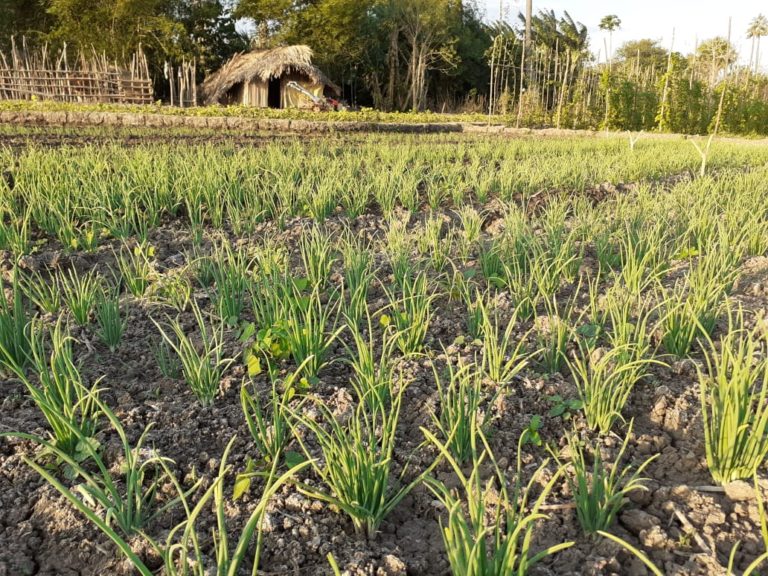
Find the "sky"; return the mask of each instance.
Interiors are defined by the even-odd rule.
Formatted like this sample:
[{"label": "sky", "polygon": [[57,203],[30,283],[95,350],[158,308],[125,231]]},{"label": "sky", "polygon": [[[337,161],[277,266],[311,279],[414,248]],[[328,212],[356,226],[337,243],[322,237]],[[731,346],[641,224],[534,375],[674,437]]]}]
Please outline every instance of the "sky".
[{"label": "sky", "polygon": [[[588,26],[592,51],[596,53],[600,48],[603,59],[605,55],[604,40],[606,34],[598,28],[599,21],[605,15],[616,14],[622,22],[621,29],[613,33],[613,50],[627,40],[649,38],[661,40],[664,47],[668,49],[672,39],[672,30],[675,30],[674,50],[685,53],[694,52],[697,36],[699,41],[716,36],[728,36],[728,17],[732,18],[731,40],[740,52],[742,60],[748,61],[752,42],[746,38],[746,30],[751,19],[761,12],[768,15],[768,0],[731,0],[727,2],[715,0],[533,0],[534,14],[540,9],[554,9],[559,16],[566,9],[574,19]],[[485,19],[491,21],[498,20],[500,4],[503,4],[506,22],[516,21],[517,13],[525,10],[525,0],[477,0],[479,8],[485,11]],[[761,61],[764,68],[768,57],[768,39],[764,38]]]}]

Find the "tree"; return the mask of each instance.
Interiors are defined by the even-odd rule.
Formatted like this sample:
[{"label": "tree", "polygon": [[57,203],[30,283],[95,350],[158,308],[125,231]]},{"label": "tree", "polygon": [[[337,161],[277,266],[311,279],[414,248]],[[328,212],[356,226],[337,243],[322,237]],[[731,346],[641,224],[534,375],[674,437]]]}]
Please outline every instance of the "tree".
[{"label": "tree", "polygon": [[185,53],[196,58],[197,68],[200,73],[209,72],[217,69],[237,52],[247,49],[248,43],[247,37],[237,31],[235,19],[229,6],[224,4],[221,0],[186,0],[173,7],[172,18],[180,23],[186,31],[186,39],[183,43],[182,47]]},{"label": "tree", "polygon": [[[576,62],[586,54],[588,44],[588,28],[580,22],[574,20],[567,11],[563,11],[563,16],[558,18],[554,10],[541,10],[531,18],[531,31],[533,44],[538,47],[565,53],[570,52]],[[519,19],[525,24],[525,16],[520,14]]]},{"label": "tree", "polygon": [[668,53],[666,49],[661,46],[659,41],[650,39],[642,39],[625,42],[616,50],[616,57],[619,62],[628,65],[632,65],[637,69],[652,69],[658,72],[663,71],[667,65]]},{"label": "tree", "polygon": [[559,24],[560,36],[567,50],[566,73],[564,74],[557,105],[556,127],[560,129],[562,110],[571,93],[574,82],[583,57],[587,54],[588,42],[588,30],[584,24],[574,21],[568,12],[564,11]]},{"label": "tree", "polygon": [[468,2],[464,1],[461,17],[454,22],[454,34],[458,40],[455,46],[459,59],[458,66],[450,71],[449,75],[440,77],[446,79],[449,88],[454,88],[462,98],[473,90],[485,91],[489,77],[490,71],[486,54],[491,46],[495,34],[482,20],[482,16],[475,2]]},{"label": "tree", "polygon": [[599,24],[600,29],[609,33],[609,43],[606,49],[606,57],[609,63],[609,68],[612,66],[612,36],[613,32],[621,27],[621,21],[617,15],[607,15],[602,18]]},{"label": "tree", "polygon": [[313,49],[315,62],[345,88],[345,94],[358,99],[358,81],[362,87],[361,101],[389,110],[411,108],[422,109],[427,105],[428,95],[440,94],[444,101],[451,101],[475,88],[486,91],[487,65],[484,55],[490,43],[487,27],[480,19],[475,0],[239,0],[234,12],[236,16],[252,18],[256,23],[258,39],[263,39],[267,35],[269,44],[307,44]]},{"label": "tree", "polygon": [[[558,17],[554,10],[541,10],[531,18],[532,54],[524,56],[528,62],[533,64],[532,73],[526,73],[529,90],[525,89],[521,80],[518,107],[518,122],[521,117],[524,97],[533,104],[533,98],[540,98],[540,105],[547,110],[557,106],[556,125],[560,123],[561,113],[573,90],[574,82],[588,55],[588,31],[585,25],[573,19],[568,12],[564,11],[562,17]],[[525,16],[521,13],[518,19],[523,23],[527,22]]]},{"label": "tree", "polygon": [[370,31],[369,22],[377,0],[322,0],[307,5],[302,9],[294,11],[289,28],[285,28],[278,38],[290,44],[307,44],[314,50],[316,63],[331,76],[341,81],[353,83],[356,79],[360,68],[365,66],[371,51],[378,48],[376,36]]},{"label": "tree", "polygon": [[256,23],[257,35],[256,42],[259,47],[266,47],[273,34],[286,24],[286,21],[290,14],[294,4],[293,0],[239,0],[234,11],[235,17],[252,19]]},{"label": "tree", "polygon": [[427,73],[431,70],[448,71],[457,67],[459,60],[455,47],[457,39],[452,34],[452,19],[460,15],[461,3],[453,0],[403,0],[399,3],[398,12],[403,35],[407,43],[408,55],[408,80],[412,111],[424,109],[427,93]]},{"label": "tree", "polygon": [[234,53],[247,47],[246,39],[236,31],[234,18],[225,0],[99,0],[47,0],[48,6],[47,13],[52,20],[50,28],[44,39],[55,46],[65,43],[73,48],[89,52],[93,49],[110,60],[125,61],[141,46],[147,56],[151,70],[159,77],[167,60],[176,63],[183,59],[196,59],[200,73],[216,68]]},{"label": "tree", "polygon": [[103,53],[110,59],[121,59],[130,55],[141,45],[151,53],[164,57],[179,57],[183,55],[182,40],[185,35],[184,27],[173,19],[169,13],[169,0],[103,0],[96,2],[89,0],[50,0],[48,13],[56,19],[50,34],[51,39],[58,42],[66,42],[84,50],[95,49],[97,53]]},{"label": "tree", "polygon": [[603,74],[601,81],[601,86],[605,92],[605,114],[603,124],[606,130],[609,128],[610,122],[612,94],[612,88],[613,80],[611,76],[613,66],[612,53],[612,37],[613,31],[620,28],[621,22],[617,15],[607,15],[602,18],[599,24],[600,29],[609,33],[609,42],[605,44],[606,58],[608,62],[608,68]]},{"label": "tree", "polygon": [[560,37],[564,40],[566,49],[570,51],[576,60],[580,60],[586,53],[588,46],[588,30],[586,26],[580,22],[574,20],[567,11],[564,11],[559,24]]},{"label": "tree", "polygon": [[377,106],[389,111],[404,107],[406,99],[400,89],[400,75],[401,53],[400,47],[401,25],[398,16],[398,0],[382,0],[375,5],[368,22],[369,37],[374,38],[374,49],[368,53],[368,64],[365,76],[367,85],[372,95],[373,103]]},{"label": "tree", "polygon": [[[758,73],[759,69],[760,53],[760,41],[763,36],[768,36],[768,19],[762,14],[758,14],[750,23],[747,32],[747,38],[752,39],[752,47],[750,59],[750,67],[754,62],[754,72]],[[755,39],[757,43],[755,46]]]},{"label": "tree", "polygon": [[1,0],[0,5],[0,49],[8,48],[12,37],[24,37],[34,42],[48,32],[52,20],[46,10],[46,0]]},{"label": "tree", "polygon": [[695,57],[699,71],[709,78],[709,85],[713,86],[717,83],[718,76],[730,66],[737,61],[738,54],[734,46],[726,39],[722,37],[716,37],[703,42],[698,46]]}]

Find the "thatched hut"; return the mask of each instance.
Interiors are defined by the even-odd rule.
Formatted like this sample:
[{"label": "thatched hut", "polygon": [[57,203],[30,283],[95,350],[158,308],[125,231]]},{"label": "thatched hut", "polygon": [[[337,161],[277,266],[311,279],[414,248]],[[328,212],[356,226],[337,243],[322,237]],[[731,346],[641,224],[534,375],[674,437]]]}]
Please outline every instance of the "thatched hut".
[{"label": "thatched hut", "polygon": [[316,96],[338,95],[341,90],[310,62],[313,54],[308,46],[298,45],[237,54],[220,69],[206,78],[201,87],[202,103],[206,105],[215,104],[238,104],[266,108],[291,108],[312,106],[307,97],[286,87],[291,80]]}]

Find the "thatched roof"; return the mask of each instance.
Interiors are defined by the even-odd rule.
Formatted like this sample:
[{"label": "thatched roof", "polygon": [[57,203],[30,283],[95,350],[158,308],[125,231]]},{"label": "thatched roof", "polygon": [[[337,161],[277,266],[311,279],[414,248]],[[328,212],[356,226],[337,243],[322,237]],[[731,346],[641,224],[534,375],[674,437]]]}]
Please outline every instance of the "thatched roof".
[{"label": "thatched roof", "polygon": [[287,73],[295,73],[304,75],[310,78],[313,82],[326,85],[339,94],[340,89],[332,82],[316,67],[311,63],[312,51],[308,46],[297,45],[237,54],[220,69],[206,78],[201,87],[202,99],[204,104],[213,104],[220,100],[232,87],[239,83],[249,81],[255,78],[265,82],[272,78],[277,78]]}]

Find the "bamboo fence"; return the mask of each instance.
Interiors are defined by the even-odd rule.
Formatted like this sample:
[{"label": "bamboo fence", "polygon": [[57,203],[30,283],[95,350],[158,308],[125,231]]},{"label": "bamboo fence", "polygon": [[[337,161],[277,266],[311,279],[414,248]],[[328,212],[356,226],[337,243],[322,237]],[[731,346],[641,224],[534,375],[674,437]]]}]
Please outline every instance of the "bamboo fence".
[{"label": "bamboo fence", "polygon": [[153,103],[153,87],[146,58],[140,47],[124,67],[93,51],[88,55],[81,52],[76,59],[69,62],[66,45],[57,55],[51,55],[47,46],[36,49],[30,49],[23,38],[20,45],[13,41],[9,55],[0,52],[0,100],[52,100],[66,102],[145,104]]},{"label": "bamboo fence", "polygon": [[184,60],[179,66],[175,66],[167,61],[164,66],[164,74],[165,78],[168,82],[170,103],[171,106],[186,107],[193,107],[197,105],[196,62]]}]

